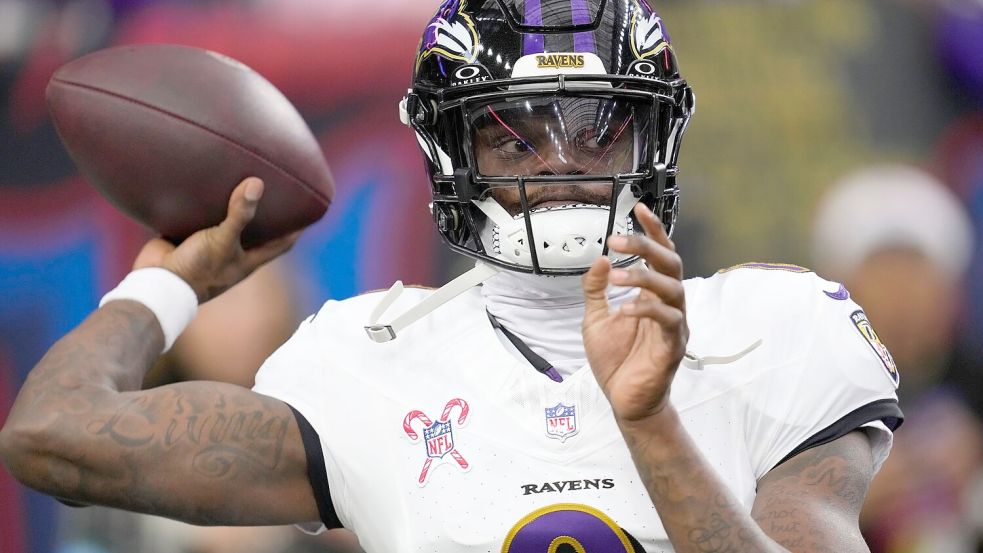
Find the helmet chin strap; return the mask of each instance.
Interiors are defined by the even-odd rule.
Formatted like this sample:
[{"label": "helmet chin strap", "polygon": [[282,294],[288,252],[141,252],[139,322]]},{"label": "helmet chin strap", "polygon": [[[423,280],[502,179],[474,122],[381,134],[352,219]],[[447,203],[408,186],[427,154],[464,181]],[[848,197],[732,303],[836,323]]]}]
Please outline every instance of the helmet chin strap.
[{"label": "helmet chin strap", "polygon": [[[603,253],[610,211],[608,207],[589,204],[577,204],[544,208],[532,211],[528,216],[536,244],[530,245],[525,216],[512,217],[493,197],[489,196],[482,200],[472,201],[488,218],[494,225],[490,232],[482,232],[482,239],[486,250],[501,260],[533,268],[531,247],[536,247],[536,257],[540,268],[559,269],[587,268]],[[638,201],[627,185],[621,191],[617,200],[612,235],[627,235],[635,232],[629,214]],[[632,256],[620,254],[610,254],[612,261],[619,261]]]},{"label": "helmet chin strap", "polygon": [[429,296],[410,308],[387,324],[379,323],[385,313],[395,302],[404,290],[403,282],[398,281],[392,286],[370,315],[370,320],[368,325],[364,327],[369,338],[378,343],[384,343],[395,339],[398,333],[410,325],[428,315],[440,306],[498,273],[499,269],[487,264],[479,262],[474,268],[434,291]]}]

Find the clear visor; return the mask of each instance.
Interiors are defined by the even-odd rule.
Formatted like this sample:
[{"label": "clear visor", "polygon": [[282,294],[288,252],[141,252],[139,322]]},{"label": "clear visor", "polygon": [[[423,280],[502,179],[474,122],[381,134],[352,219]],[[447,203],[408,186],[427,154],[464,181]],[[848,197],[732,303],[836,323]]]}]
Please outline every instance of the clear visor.
[{"label": "clear visor", "polygon": [[644,172],[643,161],[647,157],[651,114],[650,103],[643,100],[620,97],[568,97],[552,95],[507,98],[478,105],[470,110],[473,153],[480,177],[500,177],[566,175],[590,175],[609,176]]}]

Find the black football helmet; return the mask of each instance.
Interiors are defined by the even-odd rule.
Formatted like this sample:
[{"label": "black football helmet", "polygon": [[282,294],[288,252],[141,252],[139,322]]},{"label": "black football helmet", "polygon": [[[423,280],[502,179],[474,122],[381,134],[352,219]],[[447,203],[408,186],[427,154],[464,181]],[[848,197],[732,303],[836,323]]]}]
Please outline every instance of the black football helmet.
[{"label": "black football helmet", "polygon": [[[536,274],[565,275],[584,273],[598,255],[608,255],[605,238],[612,234],[631,234],[637,226],[630,211],[639,200],[659,216],[671,234],[678,212],[677,159],[680,142],[695,107],[693,92],[679,74],[675,52],[663,22],[647,0],[446,0],[427,26],[417,55],[412,88],[400,104],[402,121],[413,128],[423,151],[433,193],[432,213],[439,232],[453,250],[505,269]],[[616,266],[630,265],[636,257],[613,257]]]}]

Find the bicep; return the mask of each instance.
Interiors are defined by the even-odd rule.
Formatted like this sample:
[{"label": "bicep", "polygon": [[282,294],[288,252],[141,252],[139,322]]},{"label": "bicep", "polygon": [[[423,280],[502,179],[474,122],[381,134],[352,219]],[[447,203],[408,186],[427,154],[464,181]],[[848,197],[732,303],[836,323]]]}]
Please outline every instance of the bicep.
[{"label": "bicep", "polygon": [[190,382],[143,391],[109,395],[102,406],[95,405],[79,426],[65,430],[81,433],[65,454],[70,469],[65,484],[74,496],[93,503],[164,516],[198,524],[239,525],[282,524],[318,520],[318,513],[307,475],[306,455],[297,423],[290,408],[282,402],[233,385],[210,382]]},{"label": "bicep", "polygon": [[869,551],[859,531],[858,519],[873,473],[873,462],[870,443],[864,431],[855,431],[834,441],[805,451],[773,469],[759,481],[758,492],[752,511],[752,516],[769,536],[792,552],[842,552]]}]

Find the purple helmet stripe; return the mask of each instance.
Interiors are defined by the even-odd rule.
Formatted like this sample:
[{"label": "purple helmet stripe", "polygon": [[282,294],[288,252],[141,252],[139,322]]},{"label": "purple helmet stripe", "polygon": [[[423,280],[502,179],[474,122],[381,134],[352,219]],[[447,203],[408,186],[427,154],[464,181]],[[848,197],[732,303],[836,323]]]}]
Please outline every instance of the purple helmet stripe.
[{"label": "purple helmet stripe", "polygon": [[[542,26],[542,13],[540,0],[526,0],[525,5],[525,25]],[[543,53],[545,52],[545,44],[544,35],[540,34],[524,34],[524,55]]]},{"label": "purple helmet stripe", "polygon": [[[586,0],[571,0],[572,17],[574,25],[588,24],[592,22],[590,16],[590,11]],[[575,52],[583,52],[596,53],[596,47],[593,32],[583,32],[575,34],[574,41]]]}]

